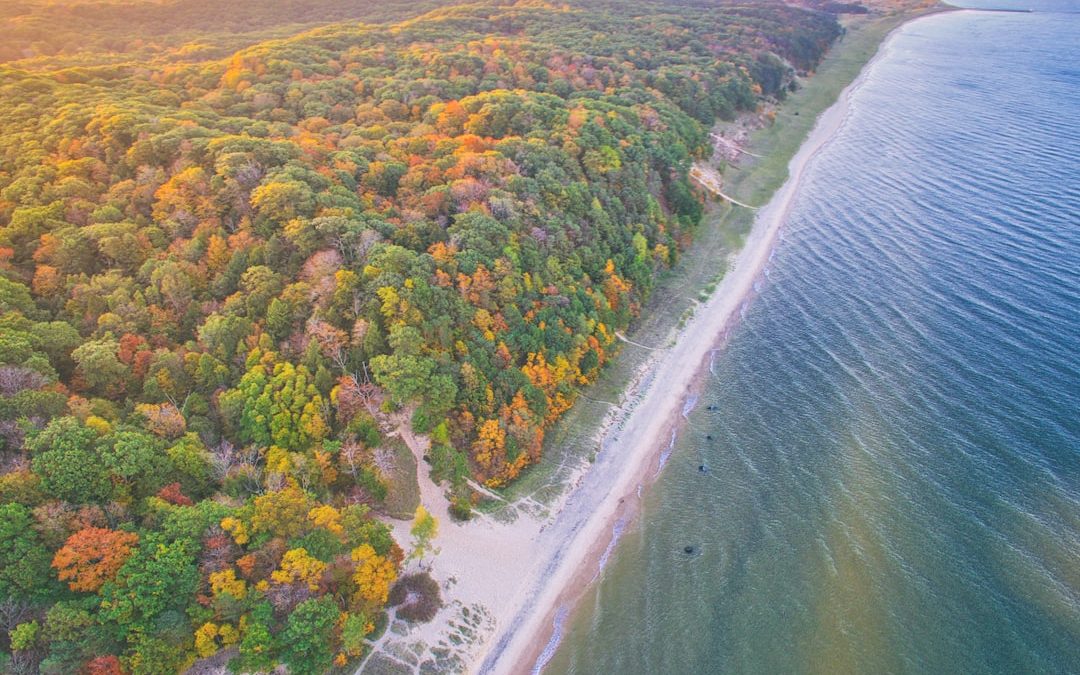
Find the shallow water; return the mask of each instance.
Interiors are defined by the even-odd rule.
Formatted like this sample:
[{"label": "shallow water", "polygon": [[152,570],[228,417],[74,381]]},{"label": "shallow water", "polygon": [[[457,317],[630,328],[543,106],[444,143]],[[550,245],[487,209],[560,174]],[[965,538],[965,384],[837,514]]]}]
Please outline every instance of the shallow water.
[{"label": "shallow water", "polygon": [[564,627],[565,636],[546,673],[961,673],[1080,673],[1080,15],[1061,13],[1005,14],[967,12],[929,17],[901,29],[854,98],[846,125],[811,166],[780,243],[744,319],[712,366],[713,375],[655,486],[646,493],[641,522],[626,531],[582,607]]}]

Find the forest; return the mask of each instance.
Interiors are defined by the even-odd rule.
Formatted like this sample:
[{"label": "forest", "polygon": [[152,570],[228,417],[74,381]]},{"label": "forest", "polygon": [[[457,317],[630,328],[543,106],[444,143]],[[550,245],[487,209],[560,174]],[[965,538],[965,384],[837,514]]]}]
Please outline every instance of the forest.
[{"label": "forest", "polygon": [[[294,674],[343,670],[364,654],[411,548],[390,535],[395,487],[386,421],[392,412],[433,441],[427,469],[453,494],[455,515],[467,519],[474,499],[469,480],[497,490],[543,456],[545,433],[619,349],[615,335],[636,317],[656,280],[690,246],[704,206],[687,175],[692,160],[710,153],[707,132],[714,123],[783,96],[797,75],[812,71],[841,30],[833,15],[778,2],[719,0],[427,3],[253,3],[253,31],[315,21],[327,24],[225,53],[217,5],[202,1],[62,3],[21,0],[0,10],[0,20],[21,26],[23,42],[0,62],[0,646],[0,665],[16,673],[175,673],[222,653],[233,672],[265,672],[282,663]],[[86,17],[85,39],[37,30],[64,12]],[[165,15],[172,31],[141,39]]]},{"label": "forest", "polygon": [[291,0],[230,0],[228,11],[223,12],[216,0],[6,0],[0,6],[0,26],[4,39],[0,46],[0,62],[20,60],[23,67],[55,66],[65,61],[75,63],[88,57],[96,63],[141,60],[172,61],[200,61],[225,56],[236,50],[269,38],[292,35],[319,25],[350,19],[371,23],[405,19],[450,3],[450,0]]}]

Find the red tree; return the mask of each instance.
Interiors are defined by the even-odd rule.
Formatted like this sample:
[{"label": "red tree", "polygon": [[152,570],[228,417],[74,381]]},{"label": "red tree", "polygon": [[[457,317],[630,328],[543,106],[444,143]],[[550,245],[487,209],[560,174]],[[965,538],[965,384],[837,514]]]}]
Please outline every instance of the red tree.
[{"label": "red tree", "polygon": [[87,663],[84,671],[86,675],[123,675],[123,671],[118,657],[111,655],[97,657]]}]

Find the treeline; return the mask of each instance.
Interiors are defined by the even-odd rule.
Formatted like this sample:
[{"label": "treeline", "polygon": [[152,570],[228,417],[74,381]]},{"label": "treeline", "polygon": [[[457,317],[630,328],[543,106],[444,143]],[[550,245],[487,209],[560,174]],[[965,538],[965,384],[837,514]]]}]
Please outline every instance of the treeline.
[{"label": "treeline", "polygon": [[675,262],[703,211],[686,177],[692,159],[706,152],[709,125],[785,91],[794,70],[811,70],[840,30],[832,17],[775,3],[587,2],[570,5],[489,2],[445,8],[392,26],[337,25],[246,49],[221,62],[193,65],[109,65],[34,71],[0,67],[0,506],[0,642],[22,672],[168,673],[227,648],[234,671],[264,671],[281,662],[295,672],[320,672],[358,657],[386,601],[404,554],[379,519],[389,485],[384,445],[376,419],[382,410],[411,410],[414,429],[431,435],[433,472],[452,487],[458,514],[469,513],[468,477],[497,488],[540,457],[545,433],[615,352],[614,332],[625,328],[647,296],[657,273]]},{"label": "treeline", "polygon": [[450,4],[452,0],[232,0],[226,6],[216,0],[5,0],[0,9],[0,62],[47,57],[60,57],[70,61],[99,58],[106,53],[122,59],[164,58],[191,60],[220,57],[229,46],[235,49],[253,44],[262,38],[290,29],[294,32],[326,23],[353,19],[369,23],[380,23],[413,17],[440,6]]}]

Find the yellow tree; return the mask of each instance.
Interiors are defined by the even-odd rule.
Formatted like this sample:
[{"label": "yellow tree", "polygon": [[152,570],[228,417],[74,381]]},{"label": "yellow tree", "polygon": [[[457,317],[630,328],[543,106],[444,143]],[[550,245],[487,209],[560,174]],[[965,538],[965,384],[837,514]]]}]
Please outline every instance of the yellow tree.
[{"label": "yellow tree", "polygon": [[317,591],[321,577],[326,568],[326,564],[311,556],[306,549],[301,547],[287,551],[283,557],[280,567],[271,574],[271,579],[275,582],[281,584],[289,584],[299,582],[306,583],[311,591]]},{"label": "yellow tree", "polygon": [[216,597],[226,594],[237,600],[243,600],[246,595],[246,585],[245,581],[236,577],[235,570],[231,567],[221,571],[212,573],[209,576],[212,593]]},{"label": "yellow tree", "polygon": [[378,555],[371,545],[365,543],[353,550],[351,556],[356,565],[356,570],[354,574],[354,581],[357,587],[357,595],[363,604],[374,605],[383,605],[387,602],[390,588],[398,576],[394,565],[389,559]]},{"label": "yellow tree", "polygon": [[254,532],[268,532],[276,536],[288,538],[298,535],[304,531],[308,523],[309,501],[306,494],[293,483],[281,490],[264,494],[254,499],[251,525]]},{"label": "yellow tree", "polygon": [[422,561],[425,554],[432,553],[438,554],[438,550],[433,547],[432,542],[438,534],[438,521],[421,504],[417,507],[410,532],[413,537],[413,549],[409,557]]},{"label": "yellow tree", "polygon": [[344,534],[344,529],[341,522],[341,514],[337,509],[330,505],[321,505],[310,510],[308,516],[311,522],[317,527],[321,527],[341,538]]}]

